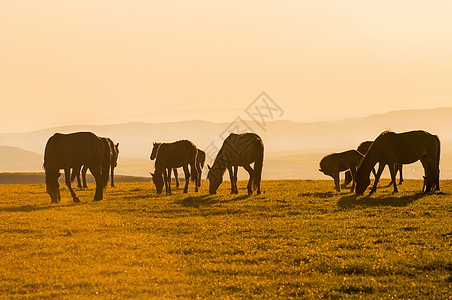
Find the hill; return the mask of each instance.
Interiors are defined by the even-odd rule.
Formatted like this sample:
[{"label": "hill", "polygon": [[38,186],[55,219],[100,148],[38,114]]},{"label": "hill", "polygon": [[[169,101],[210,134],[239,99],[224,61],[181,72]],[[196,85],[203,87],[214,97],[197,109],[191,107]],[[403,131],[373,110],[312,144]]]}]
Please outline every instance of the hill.
[{"label": "hill", "polygon": [[4,146],[0,146],[0,172],[21,172],[42,171],[43,156],[33,152],[22,149],[18,147]]}]

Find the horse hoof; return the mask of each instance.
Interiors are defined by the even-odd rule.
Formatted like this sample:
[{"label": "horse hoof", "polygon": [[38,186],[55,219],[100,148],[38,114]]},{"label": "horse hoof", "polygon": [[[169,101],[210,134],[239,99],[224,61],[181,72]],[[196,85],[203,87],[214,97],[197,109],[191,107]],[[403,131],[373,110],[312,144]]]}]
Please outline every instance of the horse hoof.
[{"label": "horse hoof", "polygon": [[76,198],[73,198],[73,202],[76,203],[77,203],[81,202],[78,197],[74,197]]}]

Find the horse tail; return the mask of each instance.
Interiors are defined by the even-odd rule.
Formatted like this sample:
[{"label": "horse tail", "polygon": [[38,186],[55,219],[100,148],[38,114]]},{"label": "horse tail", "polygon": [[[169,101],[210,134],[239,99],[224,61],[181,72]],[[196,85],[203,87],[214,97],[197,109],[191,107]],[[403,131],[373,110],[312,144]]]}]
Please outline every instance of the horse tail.
[{"label": "horse tail", "polygon": [[104,148],[103,154],[101,160],[101,168],[102,188],[106,188],[109,178],[110,169],[111,161],[111,149],[107,139],[102,138],[101,141],[103,142]]},{"label": "horse tail", "polygon": [[252,184],[252,189],[253,191],[257,189],[259,189],[262,175],[263,162],[264,154],[264,150],[262,140],[259,139],[260,142],[257,157],[254,166],[254,174]]}]

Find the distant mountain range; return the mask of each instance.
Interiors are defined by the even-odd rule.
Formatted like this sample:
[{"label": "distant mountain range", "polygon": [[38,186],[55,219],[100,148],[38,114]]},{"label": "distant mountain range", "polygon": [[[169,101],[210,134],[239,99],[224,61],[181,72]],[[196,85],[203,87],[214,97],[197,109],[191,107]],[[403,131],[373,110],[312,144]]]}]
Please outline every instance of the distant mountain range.
[{"label": "distant mountain range", "polygon": [[[0,147],[0,172],[42,171],[43,153],[48,138],[57,132],[66,133],[80,131],[91,131],[101,136],[107,136],[120,143],[120,153],[117,173],[127,175],[148,176],[153,167],[153,162],[148,159],[154,142],[169,142],[181,139],[191,139],[199,148],[212,150],[207,155],[207,160],[210,164],[231,129],[237,128],[255,132],[261,136],[265,145],[264,178],[313,179],[328,178],[318,171],[318,163],[323,156],[332,152],[338,152],[355,148],[364,140],[373,140],[383,131],[388,129],[398,132],[420,129],[428,131],[439,136],[442,144],[441,178],[452,178],[452,107],[434,109],[394,111],[362,118],[353,118],[340,121],[304,123],[281,120],[270,121],[265,124],[240,120],[234,123],[216,123],[204,121],[188,121],[168,123],[128,123],[102,126],[78,125],[53,128],[21,133],[0,133],[2,144],[7,146]],[[422,178],[422,168],[419,163],[406,167],[405,177]],[[246,172],[238,171],[242,178],[246,178]]]}]

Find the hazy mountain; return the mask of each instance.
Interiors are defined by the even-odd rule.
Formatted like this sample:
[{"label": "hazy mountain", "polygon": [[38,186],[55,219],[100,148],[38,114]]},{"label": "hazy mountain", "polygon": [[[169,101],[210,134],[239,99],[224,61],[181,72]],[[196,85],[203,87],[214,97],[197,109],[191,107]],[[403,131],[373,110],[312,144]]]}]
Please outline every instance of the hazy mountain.
[{"label": "hazy mountain", "polygon": [[[452,163],[449,159],[452,147],[452,123],[449,119],[452,115],[452,107],[426,110],[411,110],[395,111],[362,118],[345,119],[341,121],[304,123],[281,120],[270,121],[265,124],[248,121],[240,121],[233,123],[217,123],[202,121],[189,121],[169,123],[129,123],[99,126],[79,125],[45,129],[31,132],[0,134],[2,144],[19,147],[36,153],[33,160],[28,161],[20,158],[19,152],[12,158],[0,161],[0,170],[16,171],[41,169],[43,151],[48,138],[56,132],[66,133],[80,131],[91,131],[101,136],[107,136],[120,143],[119,164],[117,170],[117,174],[147,176],[153,167],[153,162],[148,159],[154,142],[169,142],[181,139],[189,139],[202,149],[211,151],[207,153],[208,164],[213,160],[224,139],[233,128],[239,128],[258,133],[263,139],[265,147],[264,178],[327,178],[317,170],[319,161],[325,154],[356,148],[361,141],[374,139],[383,131],[388,129],[398,132],[420,129],[426,130],[440,137],[442,144],[442,178],[452,178]],[[406,173],[407,178],[412,174],[416,179],[419,175],[419,166],[413,165],[412,170]],[[246,171],[240,171],[241,176],[245,175]],[[15,165],[21,168],[12,170]],[[31,169],[24,169],[28,164]]]},{"label": "hazy mountain", "polygon": [[0,172],[21,172],[42,171],[43,160],[43,156],[37,154],[30,151],[27,151],[17,147],[5,146],[0,146]]}]

